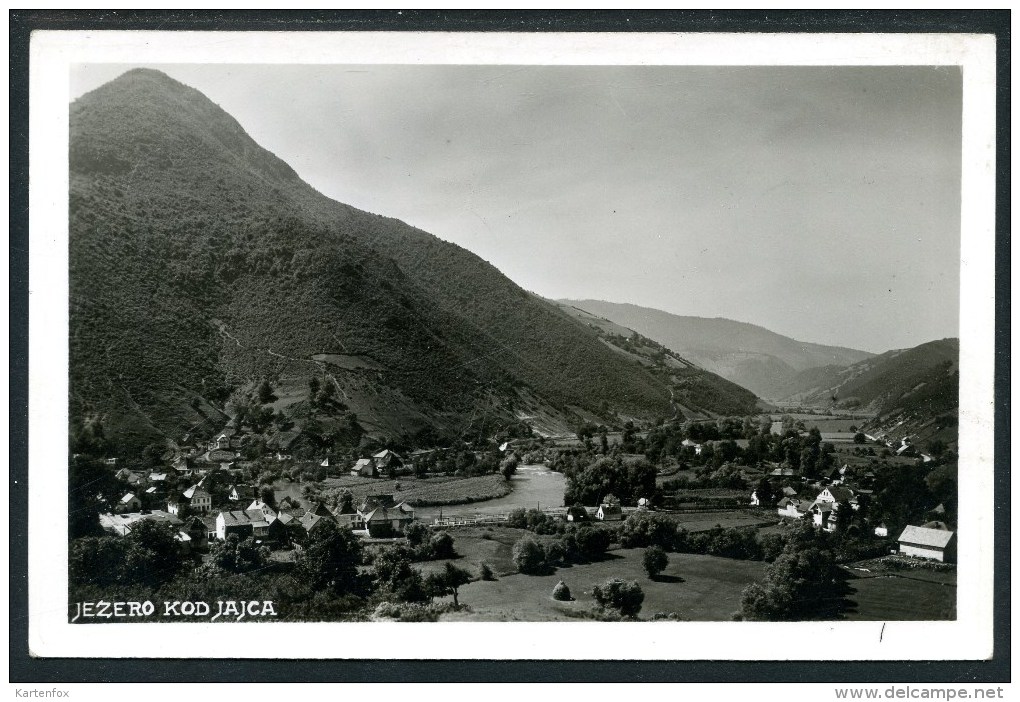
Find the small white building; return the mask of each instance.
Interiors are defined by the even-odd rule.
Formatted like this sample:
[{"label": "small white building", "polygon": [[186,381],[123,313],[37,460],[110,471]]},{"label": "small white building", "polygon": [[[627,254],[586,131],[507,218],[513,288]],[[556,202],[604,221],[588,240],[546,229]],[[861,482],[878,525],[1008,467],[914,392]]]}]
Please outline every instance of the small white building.
[{"label": "small white building", "polygon": [[618,505],[608,505],[604,503],[598,507],[596,514],[596,518],[601,521],[616,521],[624,519],[622,508]]}]

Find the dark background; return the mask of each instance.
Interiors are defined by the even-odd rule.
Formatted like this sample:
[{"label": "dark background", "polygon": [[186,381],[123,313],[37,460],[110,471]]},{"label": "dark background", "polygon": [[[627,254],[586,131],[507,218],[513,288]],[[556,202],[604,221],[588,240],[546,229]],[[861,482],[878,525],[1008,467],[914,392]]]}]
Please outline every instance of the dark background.
[{"label": "dark background", "polygon": [[[405,681],[480,682],[486,681],[585,682],[902,682],[953,683],[1006,682],[1010,680],[1010,535],[1009,531],[1010,241],[1010,14],[1009,10],[815,11],[416,11],[99,11],[9,11],[10,81],[10,329],[10,511],[10,682],[401,682]],[[28,652],[27,541],[28,486],[27,421],[28,401],[28,84],[30,31],[37,29],[60,30],[323,31],[654,32],[801,32],[984,33],[997,35],[997,122],[995,450],[995,648],[993,660],[978,662],[893,662],[559,661],[435,661],[353,660],[349,661],[161,659],[158,665],[143,659],[33,659]]]}]

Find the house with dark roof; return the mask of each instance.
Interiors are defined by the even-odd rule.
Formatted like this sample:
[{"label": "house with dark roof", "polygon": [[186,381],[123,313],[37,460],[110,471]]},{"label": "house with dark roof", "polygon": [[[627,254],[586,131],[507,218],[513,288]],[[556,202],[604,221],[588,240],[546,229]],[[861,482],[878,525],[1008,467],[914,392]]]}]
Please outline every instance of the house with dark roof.
[{"label": "house with dark roof", "polygon": [[581,522],[590,520],[589,514],[585,507],[579,505],[575,505],[568,508],[566,512],[566,520],[572,522]]},{"label": "house with dark roof", "polygon": [[368,495],[358,509],[358,515],[361,523],[371,537],[382,538],[399,535],[414,521],[414,508],[403,502],[396,502],[392,494]]},{"label": "house with dark roof", "polygon": [[934,560],[942,562],[956,562],[956,533],[952,531],[908,525],[898,538],[899,546],[899,552],[903,555]]},{"label": "house with dark roof", "polygon": [[603,503],[598,508],[596,512],[596,519],[603,521],[618,521],[624,518],[622,509],[619,504],[609,505]]},{"label": "house with dark roof", "polygon": [[388,449],[385,449],[371,456],[377,473],[393,471],[400,469],[403,465],[403,459],[396,453]]},{"label": "house with dark roof", "polygon": [[804,500],[788,497],[783,497],[777,504],[777,511],[780,516],[797,519],[801,519],[810,512],[812,504]]},{"label": "house with dark roof", "polygon": [[254,486],[243,484],[234,484],[236,485],[231,485],[228,491],[228,499],[235,502],[250,502],[256,498]]}]

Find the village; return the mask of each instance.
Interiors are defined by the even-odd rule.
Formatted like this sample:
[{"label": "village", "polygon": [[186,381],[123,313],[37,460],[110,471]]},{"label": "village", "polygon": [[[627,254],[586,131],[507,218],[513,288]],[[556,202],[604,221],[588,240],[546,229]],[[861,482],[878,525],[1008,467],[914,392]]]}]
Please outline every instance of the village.
[{"label": "village", "polygon": [[[197,441],[174,457],[170,465],[143,471],[116,467],[117,458],[105,461],[126,489],[111,511],[99,515],[100,524],[107,533],[125,536],[141,521],[164,523],[173,528],[181,551],[203,553],[215,542],[225,542],[233,535],[276,551],[298,548],[327,520],[370,542],[399,542],[413,522],[435,529],[507,522],[510,510],[485,515],[416,517],[416,506],[398,497],[402,477],[422,470],[414,464],[430,457],[431,450],[415,450],[407,459],[387,447],[343,465],[327,457],[316,464],[320,476],[345,476],[358,480],[359,498],[345,489],[336,504],[288,495],[279,500],[273,487],[245,480],[246,470],[238,467],[242,438],[231,426],[208,442]],[[889,552],[940,562],[955,562],[955,533],[945,520],[945,506],[935,505],[926,521],[904,525],[892,535],[886,522],[873,520],[869,509],[875,493],[876,469],[847,461],[809,479],[782,462],[769,470],[743,468],[744,483],[754,485],[747,500],[731,500],[732,507],[743,502],[759,523],[768,522],[768,513],[778,515],[780,523],[805,522],[824,532],[849,531],[856,534],[865,529],[889,545]],[[619,522],[638,511],[680,515],[707,508],[682,502],[699,491],[657,491],[653,494],[636,496],[625,506],[611,495],[595,504],[546,504],[544,511],[549,517],[570,523]],[[863,456],[862,445],[880,446],[888,456],[925,465],[935,460],[912,444],[908,436],[898,440],[854,432],[819,432],[824,446],[852,447]],[[693,440],[688,437],[679,442],[680,454],[697,461],[723,449],[721,440]],[[584,431],[577,438],[563,437],[552,444],[566,453],[586,444]],[[493,447],[512,464],[520,462],[512,440]],[[749,439],[738,439],[732,442],[738,452],[750,449]],[[269,458],[289,464],[293,457],[278,451]],[[782,436],[783,422],[773,422],[768,433]],[[670,488],[670,479],[658,477],[658,488]],[[800,438],[809,437],[808,431],[799,430]],[[535,443],[517,441],[518,447]]]}]

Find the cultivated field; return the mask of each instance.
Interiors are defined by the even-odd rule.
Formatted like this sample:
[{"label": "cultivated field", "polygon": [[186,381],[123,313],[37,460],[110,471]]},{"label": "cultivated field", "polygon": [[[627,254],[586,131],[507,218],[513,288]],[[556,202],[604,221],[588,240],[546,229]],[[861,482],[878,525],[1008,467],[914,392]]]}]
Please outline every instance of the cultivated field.
[{"label": "cultivated field", "polygon": [[[459,477],[449,476],[421,479],[402,477],[396,480],[347,477],[331,478],[322,483],[323,490],[348,489],[354,496],[356,501],[373,494],[393,494],[398,501],[406,501],[414,506],[464,504],[488,500],[504,496],[511,492],[511,487],[500,473],[473,477]],[[275,484],[278,499],[287,494],[301,493],[296,483],[285,484],[284,480]],[[301,503],[308,502],[302,498]]]}]

